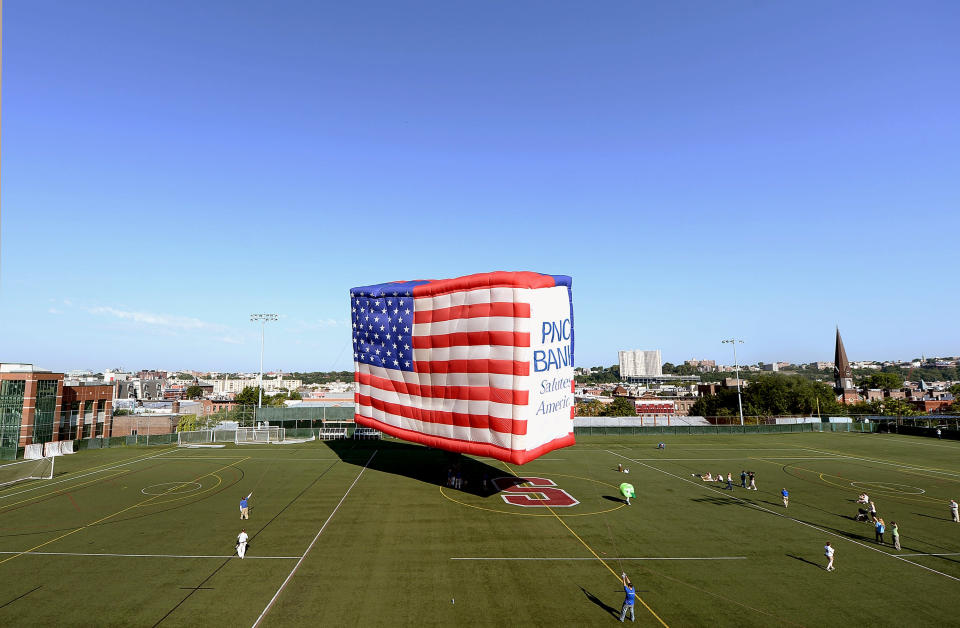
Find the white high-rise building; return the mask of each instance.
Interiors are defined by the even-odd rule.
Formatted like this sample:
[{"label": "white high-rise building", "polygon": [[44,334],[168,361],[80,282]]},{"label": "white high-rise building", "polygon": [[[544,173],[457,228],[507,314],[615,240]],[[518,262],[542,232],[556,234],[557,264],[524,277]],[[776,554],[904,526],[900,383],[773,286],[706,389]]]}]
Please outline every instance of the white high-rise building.
[{"label": "white high-rise building", "polygon": [[621,378],[659,376],[663,375],[662,369],[661,354],[660,350],[654,350],[650,351],[642,350],[619,351],[619,360],[620,374]]}]

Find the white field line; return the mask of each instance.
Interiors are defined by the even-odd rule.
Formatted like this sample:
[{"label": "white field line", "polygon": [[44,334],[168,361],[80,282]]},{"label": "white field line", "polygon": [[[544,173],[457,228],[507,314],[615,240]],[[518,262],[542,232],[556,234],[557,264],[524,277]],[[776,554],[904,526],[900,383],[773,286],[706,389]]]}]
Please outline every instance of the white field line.
[{"label": "white field line", "polygon": [[[224,559],[236,556],[236,554],[228,555],[181,555],[159,554],[131,554],[109,553],[85,553],[63,552],[28,552],[0,551],[0,555],[13,554],[40,556],[63,556],[86,557],[119,557],[142,558],[167,558],[190,559]],[[297,560],[300,556],[248,556],[245,558],[260,559],[278,559]]]},{"label": "white field line", "polygon": [[[450,560],[459,561],[593,561],[597,559],[590,557],[573,557],[569,558],[565,557],[451,557]],[[620,557],[616,560],[627,561],[685,561],[692,560],[696,561],[713,560],[744,560],[748,558],[744,556],[730,556],[728,557]]]},{"label": "white field line", "polygon": [[367,461],[341,499],[321,527],[311,542],[292,569],[288,575],[252,626],[252,628],[256,628],[261,622],[270,610],[286,586],[291,580],[302,563],[325,529],[356,484],[376,454],[378,450],[375,450]]},{"label": "white field line", "polygon": [[911,553],[907,554],[899,554],[899,556],[956,556],[960,555],[960,553]]},{"label": "white field line", "polygon": [[[853,456],[842,454],[834,454],[834,457],[857,460],[901,468],[906,470],[919,471],[947,476],[955,478],[960,478],[960,473],[939,470],[928,468],[911,466],[898,463],[884,461],[875,459]],[[823,454],[830,454],[831,452],[827,451],[823,451],[811,448],[803,448],[807,450]]]},{"label": "white field line", "polygon": [[[756,509],[788,520],[851,543],[907,563],[960,583],[960,578],[955,577],[906,559],[899,555],[890,553],[860,542],[837,533],[831,532],[820,527],[769,509],[732,495],[727,494],[720,489],[713,488],[709,483],[695,482],[645,463],[640,463],[641,465],[688,483],[708,489],[718,495],[741,502]],[[628,460],[632,460],[608,449],[608,453]]]},{"label": "white field line", "polygon": [[43,482],[43,483],[17,492],[0,495],[0,499],[2,499],[40,489],[45,489],[64,482],[71,482],[75,480],[132,464],[152,459],[167,454],[173,449],[154,455],[136,459],[108,467],[73,476],[59,480]]}]

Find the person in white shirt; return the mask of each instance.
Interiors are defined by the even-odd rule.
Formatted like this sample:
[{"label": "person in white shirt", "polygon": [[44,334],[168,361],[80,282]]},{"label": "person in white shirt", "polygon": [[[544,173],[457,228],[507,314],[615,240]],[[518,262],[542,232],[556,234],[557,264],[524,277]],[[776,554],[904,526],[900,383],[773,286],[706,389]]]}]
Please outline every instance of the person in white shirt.
[{"label": "person in white shirt", "polygon": [[249,537],[243,528],[237,538],[237,542],[236,549],[238,556],[242,559],[244,558],[248,543]]},{"label": "person in white shirt", "polygon": [[952,517],[952,521],[956,522],[960,522],[960,516],[958,516],[958,504],[956,500],[952,499],[950,502],[950,509]]},{"label": "person in white shirt", "polygon": [[834,558],[835,550],[832,546],[828,541],[824,548],[825,552],[825,556],[827,557],[828,561],[826,568],[827,571],[831,571],[835,570],[834,563]]}]

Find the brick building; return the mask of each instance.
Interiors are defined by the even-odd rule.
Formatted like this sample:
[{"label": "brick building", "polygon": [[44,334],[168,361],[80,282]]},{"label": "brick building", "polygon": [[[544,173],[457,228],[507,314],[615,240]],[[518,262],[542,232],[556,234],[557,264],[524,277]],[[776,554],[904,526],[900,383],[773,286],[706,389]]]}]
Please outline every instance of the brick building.
[{"label": "brick building", "polygon": [[0,459],[14,460],[25,445],[92,436],[109,436],[111,427],[113,386],[64,385],[64,374],[36,368],[32,364],[4,363],[0,366]]}]

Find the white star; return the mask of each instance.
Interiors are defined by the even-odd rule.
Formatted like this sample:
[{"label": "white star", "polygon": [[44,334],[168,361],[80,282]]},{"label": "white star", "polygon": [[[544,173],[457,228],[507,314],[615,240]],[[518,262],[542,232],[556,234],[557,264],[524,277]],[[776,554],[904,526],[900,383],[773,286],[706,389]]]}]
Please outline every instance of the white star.
[{"label": "white star", "polygon": [[399,362],[396,360],[394,360],[393,363],[395,366],[399,366]]},{"label": "white star", "polygon": [[374,352],[378,355],[380,354],[380,349],[378,349]]},{"label": "white star", "polygon": [[392,339],[391,338],[391,336],[388,332],[388,334],[386,334],[385,338],[388,340]]},{"label": "white star", "polygon": [[410,346],[407,344],[405,344],[404,347],[407,351],[408,350],[410,349]]},{"label": "white star", "polygon": [[404,332],[408,333],[410,330],[410,328],[408,327],[404,327]]},{"label": "white star", "polygon": [[374,337],[375,339],[379,339],[379,334],[376,334],[375,332]]},{"label": "white star", "polygon": [[409,367],[410,366],[410,362],[408,361],[406,361],[405,364],[406,367]]},{"label": "white star", "polygon": [[410,313],[410,311],[408,307],[406,310],[405,308],[405,314],[409,315]]},{"label": "white star", "polygon": [[382,324],[380,327],[380,331],[385,331],[385,328]]},{"label": "white star", "polygon": [[393,312],[395,315],[399,313],[399,309],[395,308]]}]

